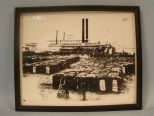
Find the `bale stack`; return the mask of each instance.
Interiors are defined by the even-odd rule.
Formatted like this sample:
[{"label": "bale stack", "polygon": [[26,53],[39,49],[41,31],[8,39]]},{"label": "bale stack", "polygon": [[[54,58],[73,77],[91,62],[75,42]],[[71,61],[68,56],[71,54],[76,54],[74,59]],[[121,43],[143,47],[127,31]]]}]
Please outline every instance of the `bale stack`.
[{"label": "bale stack", "polygon": [[[121,69],[121,67],[115,63],[113,66],[113,63],[104,64],[104,61],[102,60],[98,60],[91,58],[92,59],[88,59],[82,60],[79,62],[70,66],[70,67],[62,71],[60,71],[64,74],[59,77],[59,75],[55,74],[53,77],[53,83],[54,85],[54,80],[59,79],[64,79],[68,81],[66,82],[71,82],[68,84],[70,90],[82,91],[82,89],[85,89],[86,91],[90,91],[102,93],[120,93],[123,85],[123,81],[124,81],[122,77],[120,77]],[[73,72],[73,76],[72,74]],[[59,84],[60,86],[60,83]]]},{"label": "bale stack", "polygon": [[[62,84],[65,85],[63,86],[70,90],[80,90],[85,89],[87,91],[97,92],[104,93],[120,93],[122,85],[123,79],[121,78],[115,77],[103,76],[95,74],[80,73],[76,75],[77,74],[66,73],[68,74],[62,73],[64,74],[54,74],[53,77],[53,88],[56,89]],[[61,81],[65,81],[65,83],[61,83]]]},{"label": "bale stack", "polygon": [[57,58],[59,57],[54,57],[50,60],[45,61],[29,64],[25,64],[23,67],[23,73],[27,73],[40,74],[53,74],[59,72],[59,71],[67,68],[72,64],[80,60],[80,58],[78,57],[63,57]]}]

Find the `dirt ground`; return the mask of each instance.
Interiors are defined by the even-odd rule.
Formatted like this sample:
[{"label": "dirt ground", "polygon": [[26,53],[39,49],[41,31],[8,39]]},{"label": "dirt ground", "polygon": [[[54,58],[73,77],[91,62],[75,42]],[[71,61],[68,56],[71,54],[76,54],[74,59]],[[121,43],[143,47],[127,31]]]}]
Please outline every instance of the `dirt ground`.
[{"label": "dirt ground", "polygon": [[[31,105],[50,106],[64,106],[72,106],[76,105],[74,106],[98,105],[124,104],[131,104],[136,102],[135,98],[136,96],[136,77],[132,76],[130,80],[127,80],[127,86],[126,90],[119,94],[112,94],[114,93],[106,94],[99,94],[91,92],[86,92],[86,100],[84,101],[82,101],[82,95],[81,95],[76,92],[70,91],[69,94],[70,98],[68,99],[63,99],[57,98],[57,90],[52,89],[51,85],[52,83],[52,75],[48,76],[50,75],[31,74],[26,74],[28,75],[23,75],[25,76],[21,78],[21,100],[22,105]],[[47,85],[46,87],[42,87],[41,84],[45,84]]]}]

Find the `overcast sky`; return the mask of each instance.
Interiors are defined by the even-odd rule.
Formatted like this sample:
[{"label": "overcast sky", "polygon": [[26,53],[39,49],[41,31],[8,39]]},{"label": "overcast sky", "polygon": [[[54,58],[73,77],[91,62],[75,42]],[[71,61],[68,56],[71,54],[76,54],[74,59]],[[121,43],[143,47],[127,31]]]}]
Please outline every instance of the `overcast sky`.
[{"label": "overcast sky", "polygon": [[57,31],[58,29],[59,33],[58,39],[61,40],[63,39],[63,32],[64,32],[68,35],[72,35],[74,36],[66,36],[66,39],[75,40],[81,40],[82,38],[82,18],[88,18],[89,20],[89,40],[92,42],[96,42],[100,41],[102,44],[109,43],[116,47],[118,51],[122,51],[124,47],[127,51],[133,52],[135,47],[135,29],[134,14],[132,13],[114,12],[92,11],[77,11],[75,12],[61,12],[39,13],[26,13],[21,15],[21,23],[20,21],[21,27],[20,38],[22,42],[22,45],[26,45],[24,44],[32,42],[37,42],[39,46],[43,48],[48,46],[47,42],[49,41],[47,40],[55,40],[56,36],[56,29]]}]

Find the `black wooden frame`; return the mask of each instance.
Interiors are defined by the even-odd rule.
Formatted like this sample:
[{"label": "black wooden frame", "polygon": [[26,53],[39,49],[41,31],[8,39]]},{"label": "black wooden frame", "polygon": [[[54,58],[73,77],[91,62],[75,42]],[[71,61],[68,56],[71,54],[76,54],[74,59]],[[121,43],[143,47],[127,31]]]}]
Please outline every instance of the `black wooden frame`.
[{"label": "black wooden frame", "polygon": [[[78,111],[82,112],[89,111],[106,111],[125,110],[137,110],[142,109],[142,54],[141,37],[140,10],[139,6],[53,6],[51,7],[48,6],[44,7],[21,7],[15,8],[15,23],[14,30],[15,28],[14,39],[14,69],[15,73],[14,77],[15,81],[15,107],[16,111],[53,111],[55,112],[60,111],[65,112],[69,111],[73,112]],[[112,11],[129,12],[133,12],[135,15],[136,36],[136,43],[137,63],[137,95],[136,99],[137,103],[135,104],[116,105],[98,106],[22,106],[20,100],[21,100],[20,95],[20,32],[20,15],[23,13],[43,12],[66,12],[69,11]]]}]

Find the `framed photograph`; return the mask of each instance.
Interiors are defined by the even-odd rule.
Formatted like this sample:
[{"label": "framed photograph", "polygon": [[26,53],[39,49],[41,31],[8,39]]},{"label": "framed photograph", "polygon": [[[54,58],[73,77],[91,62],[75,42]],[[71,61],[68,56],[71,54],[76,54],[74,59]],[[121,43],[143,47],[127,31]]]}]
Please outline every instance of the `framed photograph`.
[{"label": "framed photograph", "polygon": [[15,97],[16,111],[64,111],[62,112],[71,111],[96,111],[129,110],[136,110],[142,108],[142,65],[141,42],[140,15],[140,11],[138,6],[53,6],[51,7],[25,7],[15,9],[15,38],[14,42],[15,46],[15,50],[14,54],[15,58]]}]

